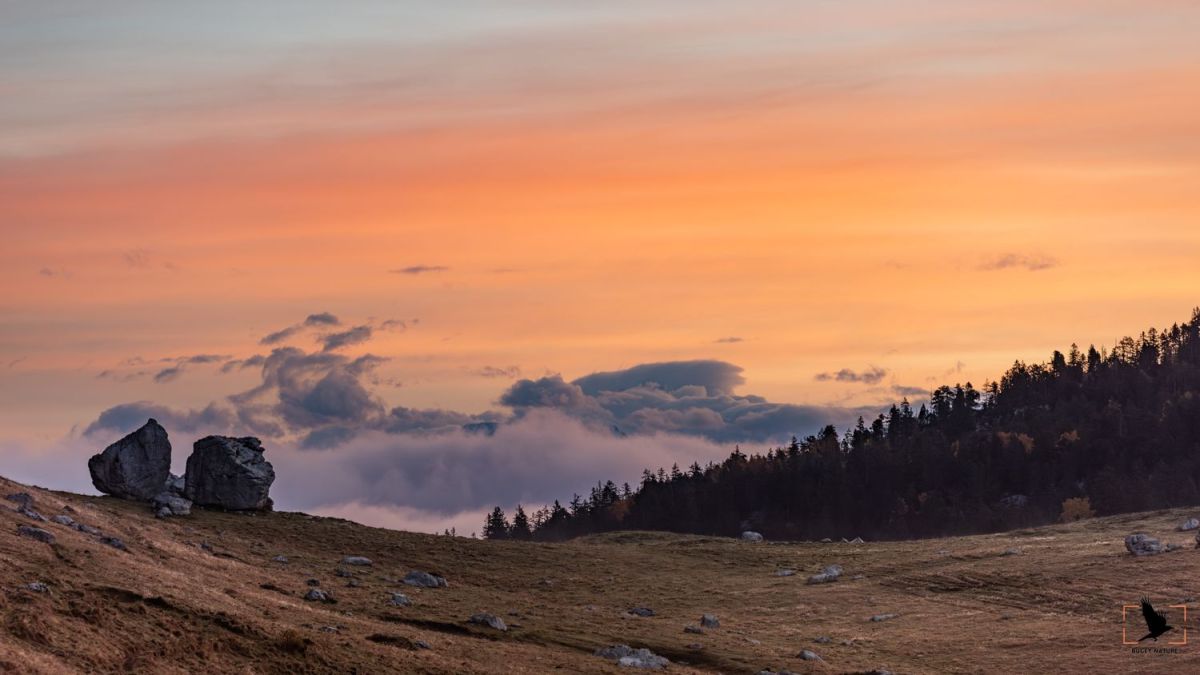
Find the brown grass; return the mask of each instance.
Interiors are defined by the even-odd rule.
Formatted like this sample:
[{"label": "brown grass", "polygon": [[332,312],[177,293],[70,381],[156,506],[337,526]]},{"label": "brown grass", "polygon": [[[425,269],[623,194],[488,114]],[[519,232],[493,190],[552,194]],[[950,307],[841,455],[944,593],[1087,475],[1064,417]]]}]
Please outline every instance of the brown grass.
[{"label": "brown grass", "polygon": [[[1122,644],[1121,607],[1147,594],[1182,628],[1178,611],[1165,606],[1187,600],[1190,623],[1199,615],[1200,552],[1191,550],[1190,534],[1171,531],[1193,512],[1178,510],[1096,519],[994,535],[895,543],[839,544],[748,544],[727,539],[636,532],[616,533],[562,544],[498,543],[373,529],[338,520],[288,513],[246,515],[201,511],[190,517],[157,522],[142,504],[30,489],[42,514],[53,515],[70,503],[73,517],[126,540],[130,552],[117,551],[66,527],[46,523],[59,539],[55,548],[16,535],[16,526],[28,521],[7,507],[0,510],[0,672],[43,673],[327,673],[619,672],[614,665],[590,654],[598,647],[619,642],[648,648],[673,660],[671,672],[852,672],[883,668],[898,672],[1180,672],[1200,670],[1200,652],[1184,646],[1180,654],[1136,654]],[[1147,559],[1125,553],[1122,537],[1142,530],[1189,548]],[[443,572],[451,583],[445,590],[404,587],[395,581],[413,569]],[[375,567],[354,569],[358,588],[333,574],[343,555],[371,556]],[[305,580],[314,576],[339,599],[336,605],[304,602]],[[804,578],[831,562],[846,568],[836,583],[808,586]],[[512,629],[504,634],[465,622],[476,611],[501,616]],[[682,632],[705,612],[717,613],[722,626],[699,635]],[[392,607],[387,600],[395,589],[414,599],[411,607]],[[642,619],[625,614],[632,606],[650,606],[657,616]],[[28,592],[24,584],[40,580],[51,586],[48,595]],[[820,653],[823,663],[800,661],[802,648]],[[0,479],[0,495],[27,488]],[[870,622],[870,615],[898,613],[891,621]],[[781,568],[796,569],[796,576],[776,577]],[[289,556],[288,565],[270,561],[277,554]],[[1180,630],[1154,644],[1183,638]],[[415,649],[416,640],[426,640],[432,649]]]}]

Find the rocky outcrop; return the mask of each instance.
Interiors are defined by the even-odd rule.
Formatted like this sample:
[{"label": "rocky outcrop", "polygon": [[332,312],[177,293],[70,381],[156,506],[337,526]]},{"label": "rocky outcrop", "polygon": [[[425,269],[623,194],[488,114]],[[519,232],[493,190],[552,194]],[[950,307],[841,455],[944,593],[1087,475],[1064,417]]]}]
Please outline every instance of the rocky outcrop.
[{"label": "rocky outcrop", "polygon": [[744,531],[741,535],[741,540],[749,542],[755,542],[755,543],[763,541],[763,537],[760,533],[752,531]]},{"label": "rocky outcrop", "polygon": [[122,498],[143,501],[151,500],[160,493],[170,474],[171,447],[166,430],[155,419],[150,419],[144,426],[109,446],[102,452],[90,458],[88,465],[93,484],[100,492]]},{"label": "rocky outcrop", "polygon": [[468,623],[484,626],[491,628],[498,631],[507,631],[508,627],[502,619],[490,613],[477,613],[468,618]]},{"label": "rocky outcrop", "polygon": [[1194,518],[1190,518],[1178,526],[1178,531],[1190,531],[1200,529],[1200,519]]},{"label": "rocky outcrop", "polygon": [[807,583],[811,585],[826,583],[837,581],[844,571],[841,566],[836,564],[824,567],[820,573],[813,575],[809,577]]},{"label": "rocky outcrop", "polygon": [[432,588],[447,587],[448,583],[446,579],[440,576],[426,572],[416,571],[411,571],[403,578],[403,583],[407,585],[419,587]]},{"label": "rocky outcrop", "polygon": [[174,516],[185,516],[190,515],[191,511],[192,502],[186,498],[171,492],[163,492],[156,496],[153,502],[153,506],[157,517],[162,518]]},{"label": "rocky outcrop", "polygon": [[668,659],[658,655],[645,648],[635,649],[623,644],[619,644],[597,649],[594,654],[599,657],[614,661],[620,666],[625,667],[648,669],[656,670],[665,668],[670,663]]},{"label": "rocky outcrop", "polygon": [[[187,461],[185,496],[197,505],[218,507],[230,510],[269,510],[273,506],[268,492],[275,478],[273,467],[264,457],[261,442],[255,437],[242,437],[208,436],[195,442],[192,454]],[[163,484],[164,476],[157,484],[160,489]]]}]

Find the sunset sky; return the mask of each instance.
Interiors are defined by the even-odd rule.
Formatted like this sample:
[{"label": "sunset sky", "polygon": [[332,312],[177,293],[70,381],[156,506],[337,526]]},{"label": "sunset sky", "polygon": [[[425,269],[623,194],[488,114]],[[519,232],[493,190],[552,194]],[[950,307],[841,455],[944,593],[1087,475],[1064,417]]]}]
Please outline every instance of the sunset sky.
[{"label": "sunset sky", "polygon": [[[84,460],[155,413],[171,433],[180,467],[194,439],[208,433],[260,434],[277,469],[280,505],[399,527],[471,526],[485,507],[566,499],[600,479],[635,480],[643,466],[717,459],[741,441],[755,450],[950,383],[995,379],[1016,359],[1040,361],[1071,343],[1106,345],[1125,334],[1188,319],[1200,292],[1200,5],[1183,0],[616,2],[165,3],[118,1],[0,4],[0,474],[63,489],[90,490]],[[495,436],[460,428],[494,421]]]}]

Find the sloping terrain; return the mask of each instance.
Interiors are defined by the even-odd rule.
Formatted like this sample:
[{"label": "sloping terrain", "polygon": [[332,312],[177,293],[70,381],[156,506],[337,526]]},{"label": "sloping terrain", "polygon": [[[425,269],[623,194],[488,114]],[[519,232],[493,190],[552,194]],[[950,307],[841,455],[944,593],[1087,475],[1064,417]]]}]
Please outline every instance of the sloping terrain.
[{"label": "sloping terrain", "polygon": [[[895,672],[1197,672],[1200,668],[1200,645],[1179,646],[1178,653],[1134,653],[1122,643],[1122,607],[1146,595],[1182,629],[1181,610],[1166,605],[1189,603],[1189,625],[1200,615],[1200,552],[1192,549],[1191,534],[1171,530],[1192,513],[1178,510],[1117,517],[997,535],[892,543],[765,543],[648,533],[618,533],[559,544],[493,542],[396,532],[294,513],[248,515],[198,510],[190,517],[156,521],[145,505],[27,488],[0,478],[0,496],[26,491],[46,518],[62,513],[124,541],[126,552],[58,522],[37,523],[0,500],[0,670],[24,673],[100,672],[325,673],[618,672],[616,665],[592,654],[597,647],[618,643],[647,648],[671,659],[670,672],[855,672],[885,669]],[[1188,546],[1184,550],[1140,559],[1126,553],[1121,539],[1135,530]],[[397,581],[412,570],[431,571],[449,579],[448,588],[413,588]],[[807,576],[834,562],[846,570],[834,584],[806,585]],[[507,633],[466,623],[476,612],[492,612],[510,625]],[[706,612],[717,614],[722,625],[703,634],[683,632]],[[56,535],[53,546],[18,534],[19,525],[40,526]],[[334,595],[336,604],[305,601],[309,578]],[[1135,608],[1129,614],[1129,638],[1141,637],[1145,627]],[[348,554],[372,558],[370,568],[341,565]],[[389,603],[392,591],[406,592],[413,605],[400,608]],[[1156,648],[1184,638],[1179,628],[1152,644]],[[631,617],[628,608],[652,607],[653,617]],[[804,648],[821,655],[821,662],[800,659]],[[43,581],[46,593],[26,587]],[[875,623],[870,616],[898,615]]]}]

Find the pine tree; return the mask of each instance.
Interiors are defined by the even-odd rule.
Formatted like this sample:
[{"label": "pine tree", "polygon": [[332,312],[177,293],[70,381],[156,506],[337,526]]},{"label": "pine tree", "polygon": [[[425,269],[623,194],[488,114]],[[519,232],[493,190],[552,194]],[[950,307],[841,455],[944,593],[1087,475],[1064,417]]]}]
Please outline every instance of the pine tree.
[{"label": "pine tree", "polygon": [[497,505],[493,511],[489,514],[485,520],[484,532],[484,538],[494,540],[509,539],[509,534],[510,526],[501,508]]},{"label": "pine tree", "polygon": [[529,520],[522,506],[518,504],[509,533],[511,539],[526,541],[532,539],[532,532]]}]

